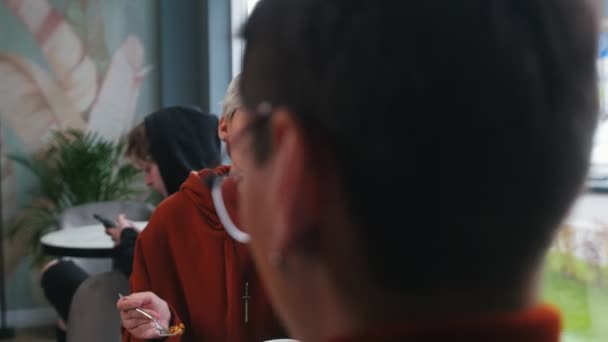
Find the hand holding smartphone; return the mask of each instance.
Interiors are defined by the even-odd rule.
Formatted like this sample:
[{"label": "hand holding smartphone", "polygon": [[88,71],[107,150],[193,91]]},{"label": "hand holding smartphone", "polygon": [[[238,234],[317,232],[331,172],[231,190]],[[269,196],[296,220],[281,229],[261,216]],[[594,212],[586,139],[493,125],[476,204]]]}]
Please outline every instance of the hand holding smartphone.
[{"label": "hand holding smartphone", "polygon": [[113,221],[109,219],[98,214],[93,214],[93,217],[103,224],[105,228],[112,228],[117,227],[117,224]]}]

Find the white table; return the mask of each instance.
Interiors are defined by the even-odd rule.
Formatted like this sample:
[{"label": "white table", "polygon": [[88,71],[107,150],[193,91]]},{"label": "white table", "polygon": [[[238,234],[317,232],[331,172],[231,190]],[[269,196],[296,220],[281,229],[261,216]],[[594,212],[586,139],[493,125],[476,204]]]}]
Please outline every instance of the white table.
[{"label": "white table", "polygon": [[[105,228],[100,224],[93,224],[84,226],[64,229],[45,234],[40,241],[46,254],[57,256],[64,256],[88,258],[106,258],[111,256],[114,244],[110,236],[105,233]],[[147,225],[147,221],[139,221],[134,223],[137,230],[141,231]]]}]

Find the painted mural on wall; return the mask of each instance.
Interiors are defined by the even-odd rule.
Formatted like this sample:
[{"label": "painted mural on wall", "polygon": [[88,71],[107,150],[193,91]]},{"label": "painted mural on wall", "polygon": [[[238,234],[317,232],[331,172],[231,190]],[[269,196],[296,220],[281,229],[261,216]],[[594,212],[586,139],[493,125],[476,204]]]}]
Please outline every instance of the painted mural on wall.
[{"label": "painted mural on wall", "polygon": [[[96,131],[106,138],[116,139],[122,136],[140,117],[158,107],[158,76],[154,67],[157,54],[157,6],[154,0],[0,0],[0,117],[1,121],[0,140],[3,156],[9,153],[30,153],[43,146],[51,130],[68,127]],[[5,218],[11,216],[24,201],[32,180],[4,158],[1,168]],[[9,272],[16,272],[16,265],[8,264]]]},{"label": "painted mural on wall", "polygon": [[[75,0],[58,1],[36,0],[4,0],[4,8],[0,8],[15,18],[34,42],[43,60],[39,61],[31,56],[8,50],[0,50],[0,110],[2,122],[21,145],[21,149],[27,152],[35,150],[43,144],[51,129],[70,127],[94,130],[111,139],[118,138],[133,123],[142,86],[151,68],[150,64],[146,62],[145,50],[141,39],[136,35],[126,31],[120,45],[113,49],[107,45],[106,26],[114,24],[104,19],[106,11],[102,6],[118,2]],[[9,168],[4,170],[2,179],[6,182],[14,174]],[[16,36],[9,39],[27,39]]]}]

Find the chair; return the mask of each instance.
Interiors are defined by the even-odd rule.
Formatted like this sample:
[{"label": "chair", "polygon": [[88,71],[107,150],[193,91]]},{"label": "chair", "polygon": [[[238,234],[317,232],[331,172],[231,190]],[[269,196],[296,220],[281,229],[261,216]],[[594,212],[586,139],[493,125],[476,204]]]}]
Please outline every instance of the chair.
[{"label": "chair", "polygon": [[[111,270],[111,259],[98,259],[70,258],[91,275],[77,289],[72,300],[66,337],[67,341],[82,342],[120,341],[120,316],[115,307],[119,293],[130,294],[128,280],[121,272]],[[82,205],[67,209],[60,215],[60,229],[76,229],[80,227],[99,223],[92,214],[98,214],[114,220],[119,213],[124,213],[131,221],[147,221],[154,210],[154,206],[141,202],[123,201],[125,202],[101,202]]]},{"label": "chair", "polygon": [[80,285],[75,294],[70,309],[70,315],[66,337],[67,342],[117,342],[121,341],[121,337],[120,326],[121,328],[120,316],[116,308],[116,303],[119,298],[118,293],[129,294],[129,284],[127,278],[121,273],[116,270],[91,276]]}]

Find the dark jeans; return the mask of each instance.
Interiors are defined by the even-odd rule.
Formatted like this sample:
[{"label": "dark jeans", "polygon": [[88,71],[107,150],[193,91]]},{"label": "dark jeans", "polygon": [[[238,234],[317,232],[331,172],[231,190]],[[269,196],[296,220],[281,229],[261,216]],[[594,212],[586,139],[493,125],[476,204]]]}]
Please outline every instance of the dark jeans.
[{"label": "dark jeans", "polygon": [[89,276],[84,270],[71,261],[61,260],[49,268],[42,274],[41,281],[41,286],[47,299],[56,310],[64,321],[68,322],[70,305],[75,293],[78,288]]}]

